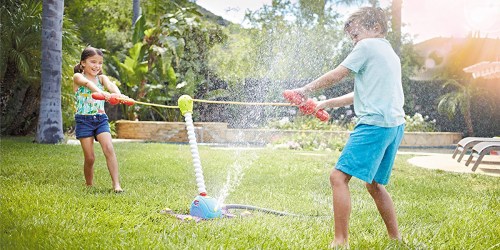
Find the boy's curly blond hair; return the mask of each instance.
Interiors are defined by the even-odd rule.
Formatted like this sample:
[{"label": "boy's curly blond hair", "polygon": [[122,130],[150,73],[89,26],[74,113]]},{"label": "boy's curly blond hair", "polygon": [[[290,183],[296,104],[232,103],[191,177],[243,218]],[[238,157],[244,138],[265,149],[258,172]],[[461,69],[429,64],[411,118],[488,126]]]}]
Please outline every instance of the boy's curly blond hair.
[{"label": "boy's curly blond hair", "polygon": [[349,27],[355,23],[360,25],[367,30],[373,30],[378,25],[380,26],[380,30],[382,35],[386,35],[388,31],[387,19],[385,13],[381,8],[377,7],[363,7],[358,10],[349,16],[344,26],[344,31],[347,32]]}]

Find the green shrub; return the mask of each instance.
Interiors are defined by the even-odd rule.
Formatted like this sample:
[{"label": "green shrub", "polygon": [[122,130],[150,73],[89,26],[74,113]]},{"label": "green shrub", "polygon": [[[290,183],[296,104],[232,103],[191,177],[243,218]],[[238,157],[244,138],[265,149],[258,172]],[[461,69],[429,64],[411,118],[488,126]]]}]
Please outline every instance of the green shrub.
[{"label": "green shrub", "polygon": [[338,136],[331,137],[327,137],[321,134],[311,134],[299,133],[292,136],[286,136],[275,142],[272,146],[274,148],[281,148],[298,150],[315,151],[342,151],[346,141],[345,139]]},{"label": "green shrub", "polygon": [[[310,115],[306,116],[297,116],[292,122],[287,116],[279,120],[273,120],[265,127],[267,128],[287,130],[312,130],[335,131],[352,131],[357,123],[358,120],[356,116],[351,118],[341,115],[339,118],[326,123],[321,121]],[[304,132],[297,135],[285,137],[275,142],[273,147],[300,150],[324,150],[341,151],[347,141],[343,138],[337,137],[332,138],[319,135],[315,136],[311,135],[306,135]],[[420,113],[416,113],[412,116],[406,115],[405,118],[406,123],[405,132],[436,132],[435,120],[430,121],[428,116],[423,117]]]},{"label": "green shrub", "polygon": [[436,130],[436,120],[433,120],[429,121],[429,117],[427,116],[423,117],[420,113],[415,113],[412,117],[408,115],[405,116],[406,124],[405,131],[408,132],[435,132]]},{"label": "green shrub", "polygon": [[288,130],[316,130],[337,131],[346,131],[347,127],[342,126],[340,122],[335,120],[331,122],[322,122],[318,119],[314,117],[309,115],[305,116],[301,115],[302,116],[297,116],[292,122],[287,116],[279,120],[271,120],[265,128],[277,129]]},{"label": "green shrub", "polygon": [[[284,137],[274,143],[273,147],[300,150],[317,150],[338,151],[342,150],[346,141],[342,138],[338,137],[327,137],[321,134],[313,135],[303,133],[299,133],[296,135]],[[283,118],[279,120],[274,120],[269,123],[266,128],[280,129],[285,130],[311,130],[334,131],[348,131],[350,127],[353,127],[350,122],[346,123],[340,120],[334,120],[331,122],[322,122],[318,119],[312,116],[297,116],[293,122],[290,121],[288,117]]]}]

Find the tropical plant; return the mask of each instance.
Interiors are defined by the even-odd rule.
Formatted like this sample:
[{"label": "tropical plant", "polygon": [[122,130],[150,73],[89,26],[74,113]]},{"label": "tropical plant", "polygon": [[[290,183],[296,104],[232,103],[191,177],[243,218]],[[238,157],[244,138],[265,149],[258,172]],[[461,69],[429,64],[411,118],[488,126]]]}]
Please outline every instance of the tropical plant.
[{"label": "tropical plant", "polygon": [[113,53],[122,50],[125,43],[132,33],[132,16],[133,2],[128,0],[127,1],[119,0],[108,0],[104,1],[98,0],[89,0],[85,1],[73,0],[64,0],[65,10],[65,15],[76,23],[80,34],[83,45],[90,45],[97,48],[101,48]]},{"label": "tropical plant", "polygon": [[1,40],[0,43],[0,81],[1,87],[0,96],[1,122],[0,130],[2,135],[23,135],[32,131],[36,125],[38,103],[39,99],[37,95],[39,88],[40,79],[39,74],[40,70],[41,24],[41,19],[42,5],[40,1],[25,1],[21,2],[12,0],[7,0],[4,5],[0,6],[0,16],[1,20],[0,25],[1,30],[0,35]]},{"label": "tropical plant", "polygon": [[[494,109],[495,102],[494,100],[496,93],[486,92],[483,88],[485,82],[482,78],[473,79],[472,76],[465,73],[463,69],[481,61],[492,61],[496,59],[495,53],[484,53],[482,44],[487,40],[473,37],[469,37],[463,43],[455,45],[447,59],[443,69],[436,77],[443,79],[447,79],[443,85],[444,93],[439,99],[438,110],[441,113],[447,115],[449,119],[453,118],[459,111],[463,116],[468,135],[473,136],[475,132],[472,113],[481,113],[491,117],[495,116]],[[489,129],[485,130],[495,130],[495,124],[488,121]],[[480,105],[474,105],[479,103]]]},{"label": "tropical plant", "polygon": [[[4,5],[0,6],[0,27],[1,31],[0,36],[0,98],[0,108],[1,112],[0,127],[0,135],[26,135],[35,131],[40,108],[41,68],[41,56],[42,2],[34,0],[15,1],[7,0]],[[63,79],[65,83],[72,73],[72,67],[67,65],[74,64],[75,60],[75,53],[79,53],[75,43],[79,42],[76,31],[72,27],[72,23],[68,18],[64,18],[63,24],[64,28],[62,33],[63,59]],[[65,118],[73,116],[70,94],[71,85],[64,84],[63,89],[63,114]]]},{"label": "tropical plant", "polygon": [[[176,97],[183,94],[194,95],[198,85],[205,82],[206,67],[203,66],[209,49],[215,43],[224,39],[219,28],[211,26],[201,21],[199,12],[192,8],[178,8],[175,12],[166,14],[160,17],[158,21],[148,24],[142,15],[135,24],[131,47],[124,56],[118,54],[113,56],[114,60],[107,66],[107,72],[125,84],[121,88],[123,93],[137,100],[146,102],[161,103],[176,102]],[[163,120],[178,120],[179,114],[177,110],[151,108],[143,109],[138,106],[127,108],[128,119],[145,119],[155,119],[157,115]]]},{"label": "tropical plant", "polygon": [[464,118],[465,123],[467,128],[467,132],[469,136],[474,136],[474,131],[471,113],[471,99],[478,94],[478,88],[471,82],[466,82],[462,83],[454,79],[450,79],[443,84],[443,88],[447,88],[451,87],[452,91],[447,93],[443,95],[439,98],[438,108],[438,112],[442,113],[447,115],[449,119],[452,119],[459,110]]},{"label": "tropical plant", "polygon": [[[156,26],[150,29],[146,29],[145,17],[140,16],[135,25],[132,40],[133,45],[129,50],[122,63],[117,56],[113,57],[116,68],[110,63],[111,69],[116,69],[115,73],[121,82],[126,84],[121,88],[125,94],[137,100],[143,100],[150,89],[163,89],[163,82],[174,84],[176,83],[176,75],[172,63],[178,62],[183,52],[185,43],[183,38],[177,36],[185,31],[187,24],[186,22],[180,23],[178,20],[180,15],[184,18],[178,11],[177,20],[174,15],[168,14],[164,16],[163,21],[168,24],[164,26]],[[126,112],[129,119],[136,120],[139,118],[137,113],[140,111],[140,107],[128,107]],[[158,79],[160,83],[154,84],[148,81],[147,76]],[[165,99],[155,100],[165,102]]]}]

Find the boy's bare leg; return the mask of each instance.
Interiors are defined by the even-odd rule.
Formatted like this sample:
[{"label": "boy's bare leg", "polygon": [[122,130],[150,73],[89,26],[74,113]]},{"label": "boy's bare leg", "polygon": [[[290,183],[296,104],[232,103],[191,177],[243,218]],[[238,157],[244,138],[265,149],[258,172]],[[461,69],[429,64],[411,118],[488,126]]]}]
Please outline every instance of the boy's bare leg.
[{"label": "boy's bare leg", "polygon": [[330,182],[332,187],[333,197],[334,221],[335,229],[335,233],[334,240],[331,244],[331,247],[344,246],[348,245],[348,232],[349,220],[351,209],[351,204],[350,193],[349,189],[348,184],[351,178],[351,176],[344,173],[336,169],[330,174]]},{"label": "boy's bare leg", "polygon": [[391,199],[390,195],[387,191],[384,186],[379,184],[375,182],[370,183],[372,184],[366,183],[368,191],[374,200],[376,204],[378,210],[382,217],[387,229],[389,237],[393,239],[401,240],[401,234],[399,233],[396,214],[392,199]]},{"label": "boy's bare leg", "polygon": [[98,135],[97,138],[100,143],[101,146],[106,159],[107,165],[112,181],[113,188],[115,192],[121,192],[123,191],[120,185],[119,178],[118,163],[114,149],[112,143],[112,138],[110,133],[105,132]]},{"label": "boy's bare leg", "polygon": [[80,143],[83,151],[84,157],[84,173],[85,181],[87,186],[93,186],[94,166],[95,158],[93,144],[94,138],[92,137],[89,137],[85,138],[80,138]]}]

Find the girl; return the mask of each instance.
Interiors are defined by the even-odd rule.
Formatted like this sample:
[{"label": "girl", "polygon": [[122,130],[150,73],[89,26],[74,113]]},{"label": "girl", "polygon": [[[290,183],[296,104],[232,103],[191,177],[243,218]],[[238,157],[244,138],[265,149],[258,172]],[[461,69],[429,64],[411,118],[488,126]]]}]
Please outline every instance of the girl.
[{"label": "girl", "polygon": [[84,155],[84,175],[87,186],[93,186],[94,164],[95,159],[94,148],[94,138],[99,142],[105,156],[108,169],[111,176],[113,190],[117,193],[123,192],[119,180],[118,164],[112,143],[112,139],[108,122],[108,118],[105,113],[103,100],[94,100],[91,95],[94,92],[99,92],[104,94],[107,101],[110,97],[110,93],[104,91],[105,88],[112,93],[121,94],[117,86],[110,81],[108,77],[102,74],[103,54],[101,50],[91,47],[86,47],[81,55],[81,61],[74,67],[73,88],[75,92],[76,106],[75,120],[76,122],[76,138],[80,140]]}]

